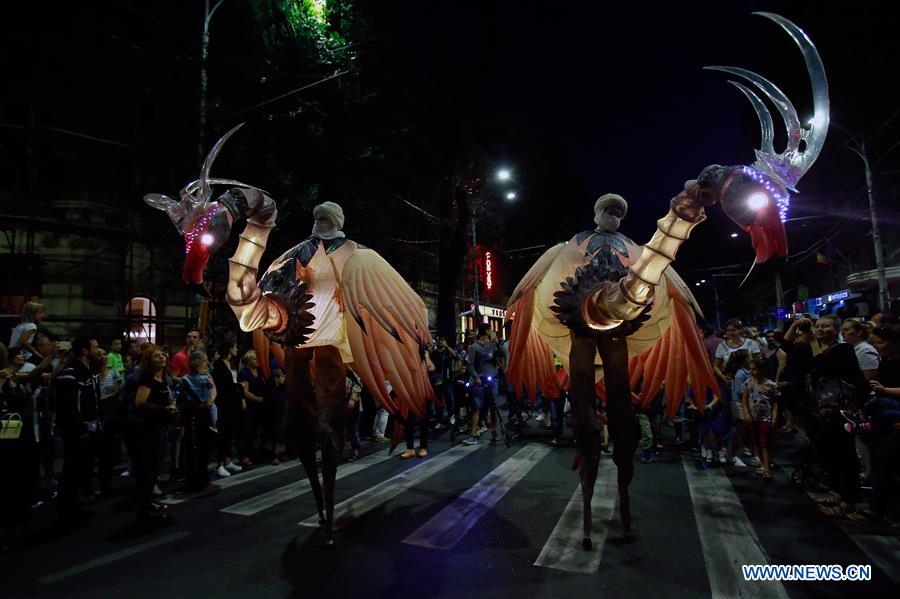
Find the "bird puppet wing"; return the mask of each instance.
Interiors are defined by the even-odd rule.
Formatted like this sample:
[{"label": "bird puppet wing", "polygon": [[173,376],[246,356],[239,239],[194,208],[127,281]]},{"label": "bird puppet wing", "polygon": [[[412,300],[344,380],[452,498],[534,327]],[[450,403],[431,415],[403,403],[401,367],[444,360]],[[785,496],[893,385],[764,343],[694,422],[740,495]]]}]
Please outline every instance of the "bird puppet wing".
[{"label": "bird puppet wing", "polygon": [[521,396],[526,393],[533,403],[536,399],[537,388],[547,390],[553,387],[556,381],[550,348],[533,325],[536,288],[540,283],[566,244],[562,243],[548,249],[529,270],[514,290],[507,308],[512,321],[510,335],[507,383],[513,384],[516,395]]},{"label": "bird puppet wing", "polygon": [[[353,359],[353,369],[380,404],[393,414],[399,414],[404,421],[410,410],[418,417],[425,417],[426,399],[434,399],[421,349],[431,341],[424,302],[391,265],[373,250],[361,248],[346,261],[341,271],[340,282],[344,305],[346,332]],[[391,385],[394,395],[389,394],[385,381]]]}]

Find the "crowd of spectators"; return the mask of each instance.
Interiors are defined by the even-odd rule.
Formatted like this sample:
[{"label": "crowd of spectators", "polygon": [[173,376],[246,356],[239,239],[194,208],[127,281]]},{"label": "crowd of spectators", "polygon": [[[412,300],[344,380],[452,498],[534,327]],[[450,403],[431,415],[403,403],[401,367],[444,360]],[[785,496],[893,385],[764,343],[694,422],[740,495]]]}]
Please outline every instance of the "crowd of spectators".
[{"label": "crowd of spectators", "polygon": [[[46,310],[33,301],[25,305],[21,322],[13,329],[8,347],[0,345],[0,412],[6,426],[0,449],[5,490],[0,495],[0,527],[8,538],[40,506],[55,498],[60,525],[73,526],[90,515],[83,506],[123,488],[113,477],[133,478],[136,522],[150,527],[171,520],[160,502],[161,486],[183,481],[185,490],[201,494],[216,491],[215,482],[261,464],[277,464],[295,457],[283,423],[287,398],[285,374],[274,358],[265,370],[252,348],[242,352],[233,340],[208,350],[198,329],[187,330],[184,347],[173,354],[161,346],[112,338],[107,345],[85,338],[54,342],[40,326]],[[701,467],[755,468],[760,480],[771,481],[778,436],[785,440],[802,432],[809,442],[796,480],[826,486],[833,492],[817,506],[824,516],[862,521],[884,521],[900,462],[900,324],[888,314],[868,322],[825,315],[815,320],[798,318],[784,331],[760,331],[730,319],[720,331],[707,326],[704,345],[720,387],[701,403],[689,392],[673,424],[675,447],[696,450]],[[516,398],[505,378],[509,345],[486,323],[452,341],[439,336],[421,351],[437,401],[429,403],[426,418],[410,415],[404,423],[406,446],[400,459],[427,457],[429,437],[444,428],[467,445],[498,441],[498,432],[548,429],[552,445],[564,444],[569,407],[565,391],[546,389],[533,399]],[[376,443],[388,443],[394,418],[375,402],[352,370],[347,370],[347,462],[359,459],[365,437]],[[662,447],[664,390],[647,408],[637,410],[636,424],[641,430],[641,462],[650,463]],[[566,388],[566,374],[558,363],[558,388]]]}]

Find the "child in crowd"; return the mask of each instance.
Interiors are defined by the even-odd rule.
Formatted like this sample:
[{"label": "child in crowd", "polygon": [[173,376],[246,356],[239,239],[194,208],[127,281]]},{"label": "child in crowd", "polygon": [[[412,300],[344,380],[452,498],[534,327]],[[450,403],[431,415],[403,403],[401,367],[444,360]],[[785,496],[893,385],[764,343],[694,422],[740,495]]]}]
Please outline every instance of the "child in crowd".
[{"label": "child in crowd", "polygon": [[282,461],[287,460],[285,449],[284,426],[284,416],[287,393],[286,384],[286,375],[281,368],[272,369],[272,383],[270,407],[271,413],[269,420],[271,429],[267,435],[271,443],[272,465],[277,465]]},{"label": "child in crowd", "polygon": [[771,480],[771,475],[769,470],[770,460],[770,433],[772,425],[777,419],[777,405],[774,400],[778,395],[775,382],[767,377],[765,361],[755,360],[750,365],[751,378],[745,383],[742,399],[745,413],[749,414],[751,419],[754,458],[761,459],[761,466],[757,471],[765,480]]},{"label": "child in crowd", "polygon": [[742,450],[752,456],[744,447],[744,440],[750,427],[751,420],[749,414],[744,410],[743,393],[747,380],[751,378],[750,366],[750,353],[746,350],[737,350],[732,355],[726,367],[726,374],[732,377],[731,394],[731,410],[734,423],[732,446],[732,464],[737,467],[747,467],[741,458]]},{"label": "child in crowd", "polygon": [[187,469],[187,483],[190,491],[204,490],[209,484],[209,476],[207,468],[210,444],[210,432],[212,428],[211,412],[216,396],[216,388],[208,371],[209,362],[205,352],[194,351],[189,354],[190,372],[177,383],[175,393],[182,416],[182,423],[185,428],[187,453],[185,461]]}]

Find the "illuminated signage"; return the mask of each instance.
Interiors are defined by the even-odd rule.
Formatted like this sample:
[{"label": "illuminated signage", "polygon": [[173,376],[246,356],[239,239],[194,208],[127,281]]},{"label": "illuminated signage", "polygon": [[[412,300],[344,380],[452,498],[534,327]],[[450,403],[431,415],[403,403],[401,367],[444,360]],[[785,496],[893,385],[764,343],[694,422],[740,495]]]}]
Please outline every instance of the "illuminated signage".
[{"label": "illuminated signage", "polygon": [[844,299],[848,298],[849,294],[849,290],[845,290],[827,295],[827,302],[833,302]]},{"label": "illuminated signage", "polygon": [[491,251],[486,251],[484,256],[485,270],[485,283],[487,291],[491,291],[493,287],[493,279],[492,260]]}]

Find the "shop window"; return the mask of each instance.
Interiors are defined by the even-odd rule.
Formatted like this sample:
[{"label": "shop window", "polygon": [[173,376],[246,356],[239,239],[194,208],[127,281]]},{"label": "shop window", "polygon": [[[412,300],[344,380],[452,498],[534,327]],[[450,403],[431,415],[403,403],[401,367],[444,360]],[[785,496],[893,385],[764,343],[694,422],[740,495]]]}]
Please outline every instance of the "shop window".
[{"label": "shop window", "polygon": [[125,305],[125,315],[128,321],[128,330],[123,334],[127,339],[141,343],[145,342],[156,343],[157,333],[157,310],[153,300],[145,296],[133,296]]}]

